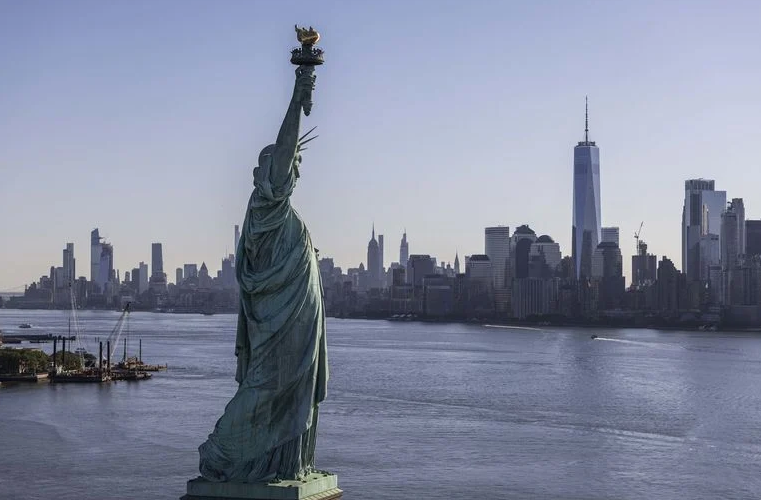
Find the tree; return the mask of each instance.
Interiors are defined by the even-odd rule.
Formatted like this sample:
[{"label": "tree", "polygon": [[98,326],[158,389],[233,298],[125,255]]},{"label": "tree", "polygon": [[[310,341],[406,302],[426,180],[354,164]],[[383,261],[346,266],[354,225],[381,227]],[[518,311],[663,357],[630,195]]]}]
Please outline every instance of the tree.
[{"label": "tree", "polygon": [[35,349],[4,349],[0,351],[0,373],[12,373],[14,374],[28,372],[43,373],[48,371],[50,357],[43,352]]},{"label": "tree", "polygon": [[79,354],[73,353],[69,351],[66,351],[65,364],[62,365],[63,351],[58,351],[55,356],[56,366],[62,367],[65,370],[80,370],[83,368],[82,359]]}]

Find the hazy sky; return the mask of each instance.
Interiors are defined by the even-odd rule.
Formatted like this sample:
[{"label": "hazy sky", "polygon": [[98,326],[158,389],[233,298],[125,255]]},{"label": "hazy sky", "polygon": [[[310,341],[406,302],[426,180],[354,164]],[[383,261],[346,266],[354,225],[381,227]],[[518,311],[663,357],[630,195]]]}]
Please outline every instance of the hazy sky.
[{"label": "hazy sky", "polygon": [[175,266],[204,260],[213,272],[233,246],[233,225],[242,221],[258,152],[275,138],[295,79],[288,52],[296,44],[293,24],[311,24],[320,30],[327,63],[318,69],[313,112],[302,124],[318,127],[319,137],[306,153],[293,203],[309,226],[315,246],[346,269],[364,261],[372,223],[386,237],[385,264],[398,259],[398,242],[406,225],[411,253],[429,253],[449,262],[459,254],[483,253],[484,226],[529,224],[538,234],[549,234],[570,254],[573,145],[583,137],[584,95],[589,94],[591,139],[600,145],[602,225],[619,225],[627,275],[634,246],[633,233],[644,220],[642,237],[659,257],[666,254],[680,266],[680,226],[685,178],[710,177],[730,197],[744,197],[747,218],[761,218],[761,126],[761,2],[654,2],[342,1],[20,1],[0,1],[0,292],[34,281],[52,265],[60,266],[65,242],[75,242],[78,275],[89,276],[89,231],[96,226],[114,247],[116,265],[122,272],[150,259],[151,242],[163,242],[165,270],[173,282]]}]

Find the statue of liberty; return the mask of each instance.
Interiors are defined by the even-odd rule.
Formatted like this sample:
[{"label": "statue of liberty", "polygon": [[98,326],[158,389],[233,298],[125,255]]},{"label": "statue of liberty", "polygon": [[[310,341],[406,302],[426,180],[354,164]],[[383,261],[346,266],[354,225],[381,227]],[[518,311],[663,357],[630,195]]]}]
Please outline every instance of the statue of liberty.
[{"label": "statue of liberty", "polygon": [[[308,115],[315,80],[313,64],[305,63],[298,67],[292,97],[275,143],[267,146],[261,152],[254,173],[254,188],[249,200],[239,244],[236,250],[236,272],[240,290],[240,303],[235,350],[237,358],[236,380],[240,386],[206,441],[200,447],[200,473],[208,481],[249,483],[301,479],[313,471],[318,405],[325,399],[328,373],[322,286],[315,252],[306,226],[289,201],[299,176],[300,152],[309,132],[300,138],[299,131],[302,107]],[[322,52],[304,44],[311,52]]]}]

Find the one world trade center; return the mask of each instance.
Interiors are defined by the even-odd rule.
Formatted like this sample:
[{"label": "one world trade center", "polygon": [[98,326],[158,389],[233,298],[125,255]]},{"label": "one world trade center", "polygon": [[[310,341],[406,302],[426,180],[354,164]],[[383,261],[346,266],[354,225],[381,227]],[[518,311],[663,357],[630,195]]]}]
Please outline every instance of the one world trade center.
[{"label": "one world trade center", "polygon": [[588,118],[588,105],[585,114],[585,133],[584,140],[578,143],[574,150],[573,216],[572,239],[572,256],[574,264],[575,275],[577,279],[587,278],[591,277],[592,255],[601,239],[600,173],[599,150],[594,141],[589,141]]}]

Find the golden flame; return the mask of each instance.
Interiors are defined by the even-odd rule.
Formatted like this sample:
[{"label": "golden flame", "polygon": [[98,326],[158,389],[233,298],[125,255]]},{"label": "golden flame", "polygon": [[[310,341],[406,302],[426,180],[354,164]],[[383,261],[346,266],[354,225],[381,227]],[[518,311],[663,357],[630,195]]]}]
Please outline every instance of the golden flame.
[{"label": "golden flame", "polygon": [[312,45],[317,43],[319,41],[320,37],[319,33],[310,26],[309,28],[299,28],[296,24],[295,29],[297,34],[297,38],[300,43]]}]

